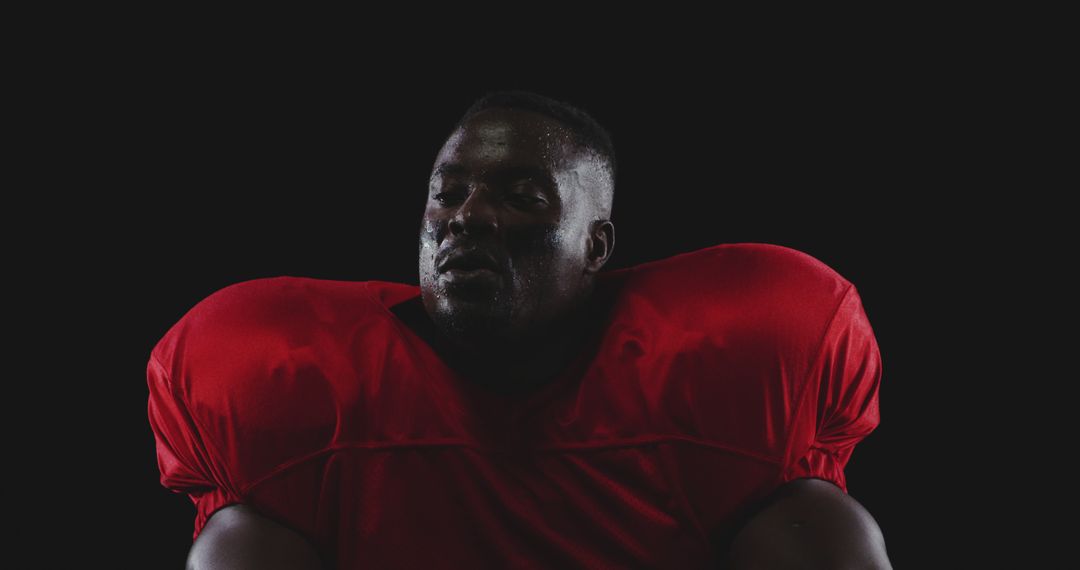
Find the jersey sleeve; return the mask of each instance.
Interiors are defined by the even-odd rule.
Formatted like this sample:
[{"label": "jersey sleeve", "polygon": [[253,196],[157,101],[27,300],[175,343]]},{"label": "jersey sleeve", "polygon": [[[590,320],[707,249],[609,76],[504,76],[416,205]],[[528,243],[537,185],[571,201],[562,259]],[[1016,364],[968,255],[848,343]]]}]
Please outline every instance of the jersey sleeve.
[{"label": "jersey sleeve", "polygon": [[879,391],[882,373],[882,363],[878,344],[854,285],[848,287],[825,331],[818,353],[811,366],[800,399],[787,450],[781,484],[799,478],[820,478],[834,483],[846,493],[847,487],[844,469],[856,445],[879,425]]},{"label": "jersey sleeve", "polygon": [[219,462],[205,431],[198,426],[181,394],[173,386],[167,368],[152,354],[147,364],[147,381],[149,390],[148,409],[149,422],[153,433],[161,484],[176,493],[185,493],[193,502],[197,510],[193,540],[207,521],[215,511],[229,504],[242,502],[240,496]]}]

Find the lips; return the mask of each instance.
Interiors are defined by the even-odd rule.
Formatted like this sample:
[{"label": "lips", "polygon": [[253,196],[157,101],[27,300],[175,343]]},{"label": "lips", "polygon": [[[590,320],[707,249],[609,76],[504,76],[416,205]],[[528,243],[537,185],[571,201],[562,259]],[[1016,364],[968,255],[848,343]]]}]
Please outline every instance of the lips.
[{"label": "lips", "polygon": [[465,270],[484,269],[489,269],[496,272],[501,272],[501,267],[490,254],[477,249],[457,251],[450,253],[446,259],[439,265],[439,272],[445,272],[451,269],[461,269]]}]

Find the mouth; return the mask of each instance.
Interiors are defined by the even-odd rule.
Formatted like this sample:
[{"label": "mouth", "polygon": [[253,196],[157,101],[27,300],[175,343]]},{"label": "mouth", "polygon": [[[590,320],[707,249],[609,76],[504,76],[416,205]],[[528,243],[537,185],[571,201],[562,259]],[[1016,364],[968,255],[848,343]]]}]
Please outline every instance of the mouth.
[{"label": "mouth", "polygon": [[440,277],[449,289],[456,294],[466,295],[488,293],[501,286],[503,270],[493,256],[479,249],[458,250],[450,254],[439,267]]},{"label": "mouth", "polygon": [[498,272],[488,268],[483,267],[471,268],[472,269],[453,267],[443,271],[442,274],[446,277],[448,281],[457,282],[484,280],[497,280],[499,276]]},{"label": "mouth", "polygon": [[473,250],[464,252],[451,254],[439,267],[440,273],[445,273],[454,272],[458,275],[466,275],[481,274],[481,272],[498,273],[502,272],[501,268],[494,258],[487,254],[478,250]]}]

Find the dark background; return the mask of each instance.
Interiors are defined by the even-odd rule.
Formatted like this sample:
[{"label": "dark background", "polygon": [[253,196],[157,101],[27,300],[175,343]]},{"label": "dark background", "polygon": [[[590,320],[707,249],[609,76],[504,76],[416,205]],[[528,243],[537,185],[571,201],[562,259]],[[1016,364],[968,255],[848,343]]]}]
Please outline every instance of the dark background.
[{"label": "dark background", "polygon": [[989,517],[969,472],[1004,473],[986,461],[988,444],[1009,438],[1008,430],[976,420],[976,411],[1002,390],[1006,364],[992,361],[999,345],[974,339],[992,325],[983,303],[993,293],[975,285],[1018,246],[1007,234],[977,230],[992,215],[985,194],[993,161],[986,153],[1004,120],[988,118],[995,103],[984,94],[994,82],[964,51],[921,52],[916,45],[806,46],[748,44],[734,51],[548,58],[520,61],[484,50],[474,59],[423,58],[403,63],[373,52],[333,52],[299,45],[270,49],[264,43],[204,46],[190,37],[187,42],[115,46],[86,53],[69,50],[58,67],[38,72],[56,87],[40,90],[43,120],[27,145],[48,145],[66,158],[40,167],[41,188],[62,180],[67,194],[40,196],[56,217],[38,233],[58,241],[55,255],[26,256],[34,271],[62,270],[59,277],[20,284],[53,299],[36,310],[34,335],[53,348],[39,362],[48,378],[63,377],[71,389],[35,417],[50,443],[26,452],[58,468],[25,474],[59,509],[26,510],[28,519],[119,566],[180,567],[190,546],[194,509],[188,499],[160,487],[146,408],[145,364],[151,347],[184,312],[213,291],[240,280],[279,275],[417,283],[417,234],[428,175],[436,153],[461,113],[486,90],[525,88],[580,105],[610,130],[621,164],[614,209],[616,244],[609,270],[721,243],[764,242],[794,247],[819,259],[856,284],[882,350],[881,426],[857,447],[847,470],[851,494],[876,516],[897,569],[971,557],[977,542],[959,543],[958,531]]}]

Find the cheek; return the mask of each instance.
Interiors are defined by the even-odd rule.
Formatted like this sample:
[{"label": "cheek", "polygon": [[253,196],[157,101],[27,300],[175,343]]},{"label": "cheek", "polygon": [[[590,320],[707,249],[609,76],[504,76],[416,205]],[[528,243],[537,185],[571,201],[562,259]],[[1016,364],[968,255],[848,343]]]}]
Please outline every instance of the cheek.
[{"label": "cheek", "polygon": [[580,239],[580,236],[588,225],[591,214],[591,208],[582,206],[571,208],[564,208],[560,213],[561,217],[560,224],[560,239],[566,242]]},{"label": "cheek", "polygon": [[512,256],[516,259],[533,263],[542,263],[546,260],[554,259],[559,249],[559,236],[560,226],[556,224],[533,224],[509,229],[506,235],[507,248]]},{"label": "cheek", "polygon": [[437,251],[437,247],[433,241],[421,238],[419,250],[419,260],[421,271],[433,271],[435,264],[435,258]]},{"label": "cheek", "polygon": [[586,241],[586,232],[582,224],[576,222],[568,223],[561,225],[557,235],[554,238],[557,249],[561,252],[561,256],[566,260],[575,259],[582,259],[587,246]]},{"label": "cheek", "polygon": [[418,243],[419,249],[418,254],[419,266],[421,275],[428,275],[434,272],[435,268],[435,260],[438,250],[440,227],[440,222],[436,219],[425,219],[421,223]]},{"label": "cheek", "polygon": [[434,240],[440,235],[442,227],[446,225],[444,221],[437,216],[431,214],[429,209],[425,214],[424,218],[421,220],[420,233],[421,240],[427,239]]},{"label": "cheek", "polygon": [[542,303],[552,295],[563,296],[573,285],[574,266],[576,257],[575,248],[567,249],[568,243],[562,241],[563,226],[554,223],[524,228],[507,237],[516,264],[515,271],[515,287],[521,296],[520,300],[532,299],[533,303]]}]

